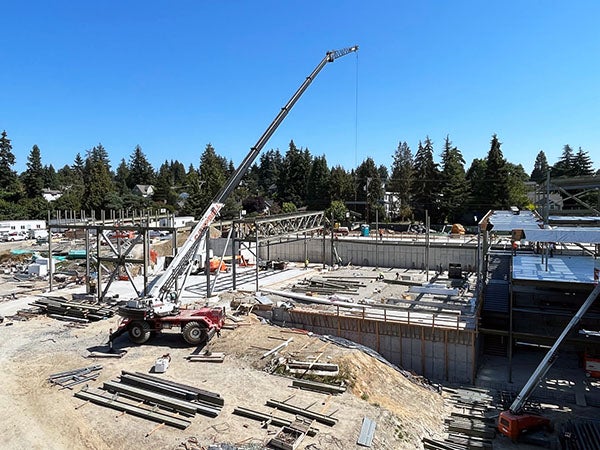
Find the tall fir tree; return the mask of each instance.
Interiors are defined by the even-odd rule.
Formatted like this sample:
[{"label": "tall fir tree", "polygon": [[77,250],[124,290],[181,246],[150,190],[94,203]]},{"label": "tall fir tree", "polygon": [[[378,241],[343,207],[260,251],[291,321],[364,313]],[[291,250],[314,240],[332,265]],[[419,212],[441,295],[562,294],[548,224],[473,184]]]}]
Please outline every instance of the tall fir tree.
[{"label": "tall fir tree", "polygon": [[538,183],[544,182],[546,180],[548,172],[550,168],[548,163],[547,158],[543,150],[540,150],[536,157],[533,170],[530,177],[531,181],[534,181]]},{"label": "tall fir tree", "polygon": [[441,182],[441,214],[443,218],[451,223],[460,221],[466,208],[469,187],[466,179],[466,175],[464,167],[465,162],[461,152],[457,147],[454,146],[447,135],[444,145],[444,149],[441,156],[442,164],[442,168],[440,176]]},{"label": "tall fir tree", "polygon": [[[356,188],[358,201],[364,202],[365,206],[364,210],[366,223],[369,223],[375,219],[375,215],[376,210],[381,211],[380,205],[383,200],[384,191],[379,172],[372,157],[369,157],[361,163],[356,170],[356,180],[357,184]],[[378,219],[382,220],[385,218],[380,214]]]},{"label": "tall fir tree", "polygon": [[495,133],[491,139],[490,149],[487,156],[486,164],[485,179],[487,183],[488,200],[490,207],[489,209],[506,210],[511,206],[509,198],[509,174],[506,160],[504,159],[501,147],[501,143]]},{"label": "tall fir tree", "polygon": [[332,168],[330,172],[330,199],[333,201],[339,201],[343,202],[353,199],[354,191],[354,179],[352,175],[341,166],[337,165]]},{"label": "tall fir tree", "polygon": [[576,169],[574,163],[574,152],[570,145],[566,144],[563,148],[561,156],[551,169],[551,175],[553,178],[564,177],[568,177],[575,176]]},{"label": "tall fir tree", "polygon": [[476,158],[472,162],[466,174],[466,178],[469,184],[469,190],[470,194],[468,202],[469,208],[473,214],[481,218],[484,214],[488,212],[490,208],[488,192],[488,184],[486,177],[487,160]]},{"label": "tall fir tree", "polygon": [[26,166],[27,168],[22,175],[22,180],[24,185],[27,198],[32,199],[37,197],[41,197],[44,186],[44,169],[42,164],[40,148],[34,144],[28,156]]},{"label": "tall fir tree", "polygon": [[323,156],[314,158],[309,172],[307,192],[306,203],[308,208],[312,210],[323,210],[329,207],[331,201],[330,194],[330,173],[325,156]]},{"label": "tall fir tree", "polygon": [[592,176],[594,173],[593,167],[593,163],[588,153],[580,147],[579,148],[573,159],[574,163],[574,176]]},{"label": "tall fir tree", "polygon": [[394,154],[390,178],[387,190],[395,193],[398,199],[399,205],[394,205],[394,209],[399,209],[401,218],[404,219],[412,216],[412,210],[410,206],[411,202],[411,197],[412,185],[414,177],[414,162],[412,153],[409,146],[406,142],[400,142]]},{"label": "tall fir tree", "polygon": [[18,181],[17,174],[12,168],[16,161],[15,157],[12,151],[12,146],[11,141],[7,136],[5,129],[0,136],[0,190],[6,195],[14,193],[18,188],[17,183]]},{"label": "tall fir tree", "polygon": [[154,170],[140,146],[138,144],[130,157],[129,168],[129,172],[127,180],[127,184],[130,189],[132,189],[137,185],[148,185],[153,184],[155,175]]},{"label": "tall fir tree", "polygon": [[298,207],[305,204],[308,177],[312,160],[308,149],[299,149],[292,140],[286,153],[284,159],[278,182],[278,199],[282,204],[285,202],[292,203]]},{"label": "tall fir tree", "polygon": [[84,173],[84,195],[82,205],[84,209],[98,212],[111,206],[113,198],[112,194],[115,192],[113,180],[109,165],[108,154],[102,145],[100,144],[88,152],[88,157],[85,162]]},{"label": "tall fir tree", "polygon": [[432,223],[437,223],[441,221],[440,198],[439,171],[438,166],[434,161],[433,155],[434,155],[433,143],[427,135],[424,143],[419,142],[418,149],[414,161],[414,181],[412,184],[412,202],[415,215],[418,220],[425,220],[425,212],[427,212]]}]

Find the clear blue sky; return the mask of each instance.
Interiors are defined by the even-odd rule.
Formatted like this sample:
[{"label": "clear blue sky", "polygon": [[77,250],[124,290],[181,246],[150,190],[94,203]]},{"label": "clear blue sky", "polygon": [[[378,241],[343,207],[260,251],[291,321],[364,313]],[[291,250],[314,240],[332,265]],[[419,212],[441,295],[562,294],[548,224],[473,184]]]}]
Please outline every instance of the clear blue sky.
[{"label": "clear blue sky", "polygon": [[531,171],[537,151],[544,150],[550,164],[555,164],[565,144],[588,151],[597,170],[600,166],[600,36],[598,32],[600,1],[374,1],[293,0],[201,1],[50,1],[4,2],[1,13],[0,130],[7,130],[17,161],[15,169],[21,173],[33,144],[39,145],[43,162],[58,169],[100,142],[107,149],[114,169],[139,144],[156,170],[168,158],[196,166],[207,143],[237,165],[299,85],[328,51],[359,44],[359,55],[350,54],[326,66],[266,146],[286,152],[290,139],[316,156],[325,155],[330,166],[340,164],[350,170],[369,156],[389,167],[399,141],[406,141],[415,153],[419,141],[431,136],[438,162],[446,134],[461,150],[467,163],[487,155],[492,134],[497,132],[505,158]]}]

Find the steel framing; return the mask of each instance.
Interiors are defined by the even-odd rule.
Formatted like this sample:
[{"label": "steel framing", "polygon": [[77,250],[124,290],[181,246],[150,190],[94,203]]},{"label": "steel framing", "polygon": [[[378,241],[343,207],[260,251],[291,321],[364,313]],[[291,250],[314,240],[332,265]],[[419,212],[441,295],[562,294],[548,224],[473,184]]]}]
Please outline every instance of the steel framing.
[{"label": "steel framing", "polygon": [[[74,230],[82,230],[83,238],[85,242],[86,268],[86,285],[88,294],[96,294],[99,300],[104,300],[110,286],[120,273],[124,272],[137,294],[141,296],[146,294],[148,290],[148,267],[150,263],[150,246],[149,231],[169,231],[172,235],[173,249],[176,249],[176,231],[173,214],[157,213],[148,211],[109,211],[109,215],[103,210],[98,218],[94,212],[88,217],[85,212],[67,211],[55,211],[53,218],[48,213],[48,227],[51,235],[53,231]],[[129,268],[132,263],[142,265],[143,271],[143,285],[141,289],[136,286]],[[132,240],[117,237],[114,243],[108,235],[109,231],[123,233],[133,232],[137,234]],[[143,250],[142,258],[134,258],[133,249],[138,245],[142,245]],[[53,265],[49,264],[49,290],[53,291]],[[153,226],[162,219],[166,219],[170,226]],[[48,252],[51,256],[53,252],[53,244],[52,239],[48,239]],[[97,280],[94,287],[91,277],[93,270],[97,275]],[[107,281],[104,287],[102,281],[103,275],[107,275]]]}]

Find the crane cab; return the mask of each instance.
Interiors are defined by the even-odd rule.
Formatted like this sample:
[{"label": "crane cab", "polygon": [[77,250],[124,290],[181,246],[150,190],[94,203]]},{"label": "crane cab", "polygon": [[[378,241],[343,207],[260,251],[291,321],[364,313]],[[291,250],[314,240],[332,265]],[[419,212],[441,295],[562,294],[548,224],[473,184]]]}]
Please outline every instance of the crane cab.
[{"label": "crane cab", "polygon": [[510,411],[504,411],[500,413],[498,420],[498,428],[499,432],[516,442],[522,434],[529,431],[533,431],[545,428],[547,429],[551,428],[551,424],[550,420],[542,416],[528,413],[516,414]]}]

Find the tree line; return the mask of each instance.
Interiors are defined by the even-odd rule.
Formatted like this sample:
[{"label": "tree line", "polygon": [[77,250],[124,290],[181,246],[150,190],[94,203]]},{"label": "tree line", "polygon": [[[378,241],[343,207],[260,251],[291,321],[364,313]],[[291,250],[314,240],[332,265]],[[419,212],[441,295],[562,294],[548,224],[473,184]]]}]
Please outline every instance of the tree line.
[{"label": "tree line", "polygon": [[[532,208],[527,192],[527,182],[543,182],[549,172],[551,177],[598,176],[588,152],[565,145],[560,158],[551,166],[542,150],[537,154],[532,173],[528,175],[521,164],[513,164],[504,158],[498,136],[493,134],[486,158],[475,158],[468,168],[460,150],[446,136],[437,163],[435,159],[434,142],[428,137],[419,142],[414,152],[406,142],[400,142],[395,150],[391,167],[376,164],[369,156],[356,168],[347,170],[339,164],[329,168],[325,155],[313,156],[308,148],[297,147],[293,140],[284,155],[277,149],[264,151],[226,202],[223,215],[227,217],[239,217],[243,209],[248,214],[292,212],[302,208],[310,210],[324,210],[337,221],[344,221],[350,213],[368,223],[378,216],[380,221],[423,221],[428,214],[432,223],[471,223],[491,209]],[[0,219],[44,219],[48,210],[100,211],[105,210],[133,210],[166,208],[178,214],[200,217],[215,195],[235,170],[233,162],[218,154],[211,144],[207,144],[196,168],[192,163],[187,168],[177,160],[165,160],[156,171],[140,146],[136,146],[128,160],[122,159],[116,168],[112,167],[107,150],[100,143],[83,154],[77,153],[72,164],[59,168],[42,164],[41,150],[34,144],[27,158],[26,170],[19,174],[13,169],[15,158],[8,134],[4,130],[0,137]],[[42,195],[45,190],[61,192],[57,200],[47,201]],[[144,196],[136,188],[152,185],[152,195]]]}]

